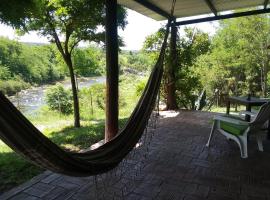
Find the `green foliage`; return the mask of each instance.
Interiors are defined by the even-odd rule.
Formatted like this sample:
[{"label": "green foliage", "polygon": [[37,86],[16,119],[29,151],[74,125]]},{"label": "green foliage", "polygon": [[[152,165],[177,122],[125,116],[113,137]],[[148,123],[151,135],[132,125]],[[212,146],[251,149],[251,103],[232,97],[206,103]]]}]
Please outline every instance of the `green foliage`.
[{"label": "green foliage", "polygon": [[24,89],[26,89],[30,87],[30,84],[23,81],[24,80],[18,79],[14,79],[16,80],[3,80],[5,81],[0,80],[0,91],[4,93],[5,94],[9,95],[13,95],[20,91]]},{"label": "green foliage", "polygon": [[21,27],[22,28],[24,27],[25,19],[28,17],[31,10],[35,9],[35,1],[33,0],[22,0],[24,1],[16,0],[1,0],[0,3],[0,22],[5,24],[10,25],[17,28]]},{"label": "green foliage", "polygon": [[151,53],[153,52],[157,52],[158,53],[163,43],[165,34],[166,33],[166,29],[164,28],[160,28],[157,32],[151,35],[147,36],[144,42],[143,46],[143,50]]},{"label": "green foliage", "polygon": [[136,96],[139,96],[137,97],[141,96],[145,88],[147,81],[148,80],[144,79],[140,81],[139,81],[137,85],[136,86]]},{"label": "green foliage", "polygon": [[220,27],[213,39],[211,47],[211,52],[199,58],[196,64],[196,74],[200,77],[200,81],[205,87],[208,94],[214,94],[214,90],[220,93],[225,93],[236,96],[242,95],[246,95],[249,93],[259,96],[267,96],[267,92],[269,91],[268,75],[270,68],[269,64],[270,58],[269,50],[270,32],[270,23],[269,15],[259,15],[257,16],[251,16],[243,18],[238,18],[229,20],[225,20],[220,23]]},{"label": "green foliage", "polygon": [[[27,20],[25,24],[27,31],[34,30],[39,31],[42,35],[50,37],[55,43],[57,39],[55,33],[59,36],[60,35],[67,35],[65,42],[68,46],[70,48],[77,45],[79,41],[95,41],[99,42],[104,40],[104,31],[97,32],[97,26],[104,26],[104,15],[105,17],[104,1],[96,0],[80,0],[82,1],[72,0],[68,1],[64,0],[56,0],[52,1],[46,0],[40,0],[36,2],[36,7],[32,11],[31,16],[26,16],[32,20]],[[118,23],[119,27],[124,28],[127,23],[126,19],[126,10],[121,7],[118,7]],[[64,52],[67,50],[63,48]]]},{"label": "green foliage", "polygon": [[20,91],[16,89],[20,84],[20,88],[23,89],[30,84],[38,84],[47,83],[62,79],[64,75],[57,60],[56,51],[51,45],[44,45],[40,46],[34,45],[28,45],[4,38],[0,36],[0,79],[2,87],[2,91],[6,92],[6,94],[12,94]]},{"label": "green foliage", "polygon": [[[179,60],[177,66],[172,67],[175,71],[175,76],[176,98],[179,108],[184,107],[187,109],[195,109],[195,103],[200,91],[202,90],[202,86],[199,80],[199,76],[193,73],[193,69],[197,59],[202,55],[207,53],[209,51],[210,43],[210,39],[208,35],[197,29],[185,28],[184,30],[185,34],[177,41],[177,56]],[[147,37],[144,43],[144,52],[148,52],[153,58],[157,58],[160,49],[164,38],[165,33],[165,29],[161,29],[154,34]],[[170,61],[169,54],[167,51],[165,62],[166,65],[164,73],[164,79],[162,85],[162,89],[161,94],[163,99],[166,99],[167,90],[167,85],[172,83],[168,82],[169,67]]]},{"label": "green foliage", "polygon": [[8,67],[1,65],[0,66],[0,80],[7,80],[11,78],[11,73]]},{"label": "green foliage", "polygon": [[163,43],[166,31],[166,29],[164,28],[160,28],[157,32],[146,37],[145,42],[144,40],[143,49],[142,47],[143,52],[149,55],[153,60],[157,60],[162,44]]},{"label": "green foliage", "polygon": [[195,110],[195,103],[199,95],[203,88],[203,87],[199,80],[200,78],[196,73],[195,75],[194,70],[197,59],[201,56],[206,54],[210,49],[210,40],[209,35],[197,29],[185,28],[185,35],[181,37],[181,38],[178,42],[177,46],[178,50],[178,56],[181,60],[179,64],[178,68],[176,72],[176,85],[177,101],[180,107],[185,107],[186,109],[190,109]]},{"label": "green foliage", "polygon": [[91,120],[96,119],[94,120],[104,119],[105,115],[105,99],[106,89],[105,84],[95,84],[87,88],[84,88],[80,89],[79,93],[80,103],[80,108],[81,108],[80,112],[83,120]]},{"label": "green foliage", "polygon": [[92,86],[89,89],[89,93],[91,93],[93,95],[94,101],[98,108],[102,110],[105,110],[105,102],[106,88],[105,84],[96,84]]},{"label": "green foliage", "polygon": [[46,91],[46,102],[50,109],[53,110],[58,111],[63,114],[71,114],[72,112],[72,94],[70,90],[64,89],[64,88],[61,84],[57,84],[57,85],[50,88]]},{"label": "green foliage", "polygon": [[146,54],[143,52],[134,52],[130,51],[128,52],[121,52],[120,57],[119,55],[120,64],[120,68],[122,72],[127,73],[132,73],[134,74],[142,72],[146,72],[151,70],[154,64],[154,60],[150,55]]},{"label": "green foliage", "polygon": [[74,67],[75,65],[75,71],[77,75],[87,77],[91,76],[95,76],[103,74],[105,70],[105,56],[100,49],[93,47],[90,47],[86,48],[77,48],[74,50],[73,57]]},{"label": "green foliage", "polygon": [[19,185],[30,179],[43,171],[42,169],[36,166],[29,162],[28,162],[23,158],[14,152],[9,148],[1,143],[1,139],[0,142],[0,183],[1,181],[0,188],[0,194],[8,190],[17,185]]},{"label": "green foliage", "polygon": [[[24,29],[21,29],[22,33],[29,31],[38,31],[41,35],[45,36],[55,43],[68,69],[71,80],[71,84],[74,106],[74,126],[79,127],[80,125],[80,113],[78,95],[75,80],[74,64],[72,61],[72,57],[74,49],[81,41],[96,42],[103,42],[105,39],[105,30],[98,27],[104,27],[105,23],[104,16],[106,15],[106,11],[104,1],[96,0],[68,0],[70,1],[62,0],[37,0],[37,5],[29,17],[25,20]],[[117,22],[119,27],[124,28],[127,23],[125,19],[126,15],[126,10],[119,6],[117,15],[118,19]],[[65,38],[62,42],[61,38]],[[80,69],[81,65],[77,68]]]},{"label": "green foliage", "polygon": [[[94,84],[88,88],[84,88],[80,90],[80,100],[82,116],[84,116],[91,119],[96,116],[99,115],[105,111],[106,90],[106,85],[104,84]],[[120,93],[119,98],[119,105],[120,109],[125,107],[127,103],[126,104],[126,99],[125,94]]]}]

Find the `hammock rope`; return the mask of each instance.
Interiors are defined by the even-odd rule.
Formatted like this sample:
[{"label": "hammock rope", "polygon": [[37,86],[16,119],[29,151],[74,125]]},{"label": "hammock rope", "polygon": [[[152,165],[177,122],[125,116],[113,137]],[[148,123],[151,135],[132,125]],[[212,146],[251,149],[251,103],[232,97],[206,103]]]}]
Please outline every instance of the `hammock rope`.
[{"label": "hammock rope", "polygon": [[147,159],[150,149],[150,144],[152,140],[156,128],[156,124],[158,120],[157,112],[153,111],[146,127],[143,134],[137,144],[127,156],[120,162],[118,166],[108,172],[94,176],[93,183],[95,186],[95,191],[96,199],[126,199],[128,195],[132,193],[136,189],[137,183],[143,180],[145,176],[141,176],[141,173],[147,165]]}]

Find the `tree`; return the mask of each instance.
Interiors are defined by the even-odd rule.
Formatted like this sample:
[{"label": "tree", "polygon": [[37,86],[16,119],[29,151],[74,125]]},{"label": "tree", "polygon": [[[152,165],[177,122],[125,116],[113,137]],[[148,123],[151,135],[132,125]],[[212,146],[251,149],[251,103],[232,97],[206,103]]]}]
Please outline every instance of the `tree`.
[{"label": "tree", "polygon": [[[76,86],[76,82],[72,57],[73,51],[80,41],[88,41],[101,42],[105,39],[103,30],[98,30],[99,25],[104,27],[104,17],[105,15],[104,2],[99,0],[37,0],[35,8],[31,14],[24,22],[22,32],[33,31],[38,31],[38,33],[49,38],[51,42],[55,43],[63,59],[69,70],[73,96],[74,118],[74,127],[80,127],[79,101]],[[125,18],[126,12],[123,8],[119,7],[118,17],[119,17],[118,23],[121,28],[124,28],[126,24]]]},{"label": "tree", "polygon": [[35,2],[35,0],[22,0],[24,1],[18,0],[1,0],[0,3],[0,22],[11,26],[17,28],[23,28],[25,21],[25,20],[29,15],[31,11],[33,11],[36,5]]},{"label": "tree", "polygon": [[[177,67],[174,58],[170,57],[173,55],[172,52],[177,54],[177,52],[173,52],[177,49],[175,47],[172,51],[173,44],[172,46],[173,42],[171,38],[170,49],[171,49],[170,53],[166,52],[165,59],[165,63],[166,61],[165,67],[162,84],[162,88],[163,88],[161,93],[166,103],[166,109],[176,109],[177,107],[175,99],[175,72]],[[165,30],[166,29],[162,28],[155,33],[147,37],[144,42],[143,49],[146,52],[150,54],[150,55],[153,59],[157,59],[159,53],[162,46],[163,40],[165,36]]]},{"label": "tree", "polygon": [[179,39],[177,44],[178,50],[179,63],[177,72],[176,76],[177,80],[176,83],[177,95],[177,99],[179,107],[185,107],[186,109],[190,109],[195,110],[195,103],[200,93],[204,89],[200,83],[199,78],[194,72],[196,68],[196,62],[200,56],[208,53],[210,49],[210,39],[208,34],[198,29],[194,28],[188,28],[184,28],[184,32],[183,36]]},{"label": "tree", "polygon": [[104,55],[102,52],[102,50],[94,47],[88,47],[86,48],[76,48],[74,52],[73,57],[74,68],[77,75],[86,77],[93,76],[101,75],[105,70],[104,68],[105,64],[104,59]]},{"label": "tree", "polygon": [[62,71],[64,70],[59,70],[59,64],[56,58],[57,50],[53,45],[40,45],[28,44],[20,43],[16,41],[7,39],[7,38],[0,37],[0,80],[14,80],[19,79],[19,82],[23,81],[32,84],[39,84],[51,82],[63,78]]},{"label": "tree", "polygon": [[[176,51],[178,59],[177,65],[174,67],[175,79],[176,81],[175,86],[177,97],[176,99],[179,107],[184,107],[188,109],[195,109],[195,101],[198,96],[197,94],[201,88],[200,82],[198,77],[193,73],[193,69],[197,59],[202,55],[207,53],[209,51],[210,43],[210,39],[208,35],[197,29],[185,28],[183,36],[177,40],[177,47]],[[144,46],[145,51],[149,51],[152,52],[153,56],[156,56],[159,49],[162,43],[162,38],[164,38],[164,30],[162,29],[156,33],[147,37],[145,41]],[[168,78],[169,70],[173,70],[168,65],[171,61],[167,51],[166,58],[166,67],[164,73],[164,82],[163,80],[164,87],[162,93],[167,103],[168,92],[167,89],[171,79]]]},{"label": "tree", "polygon": [[258,95],[267,96],[268,88],[268,75],[270,68],[269,64],[270,58],[269,50],[270,40],[270,22],[269,15],[259,15],[255,16],[252,16],[227,20],[221,21],[219,29],[213,39],[211,47],[212,52],[200,58],[196,64],[198,68],[197,72],[203,85],[207,87],[208,92],[212,92],[216,90],[226,93],[238,96],[239,95],[246,95],[249,93],[253,93],[253,95]]}]

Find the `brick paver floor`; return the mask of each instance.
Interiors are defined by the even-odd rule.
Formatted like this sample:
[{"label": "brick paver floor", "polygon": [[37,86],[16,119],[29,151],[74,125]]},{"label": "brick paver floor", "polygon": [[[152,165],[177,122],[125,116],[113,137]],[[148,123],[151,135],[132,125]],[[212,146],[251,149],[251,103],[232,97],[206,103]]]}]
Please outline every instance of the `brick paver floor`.
[{"label": "brick paver floor", "polygon": [[[135,184],[134,190],[123,197],[122,199],[133,200],[148,200],[152,199],[157,200],[201,200],[205,199],[212,200],[265,200],[270,199],[270,141],[264,141],[265,152],[258,152],[254,139],[250,138],[248,149],[249,149],[249,159],[241,159],[238,147],[233,141],[229,141],[219,134],[214,135],[210,149],[205,147],[211,127],[211,119],[213,114],[205,112],[196,112],[180,111],[178,115],[169,117],[161,117],[158,127],[149,148],[149,154],[143,169],[140,171],[138,179],[131,179],[125,175],[120,182],[112,186],[115,191],[120,190],[121,186]],[[79,200],[96,199],[96,186],[92,177],[78,178],[65,176],[46,171],[46,172],[36,177],[29,182],[3,194],[0,199],[25,200],[48,199],[67,200]],[[107,199],[113,199],[113,197],[108,197]],[[122,198],[114,197],[117,200]]]}]

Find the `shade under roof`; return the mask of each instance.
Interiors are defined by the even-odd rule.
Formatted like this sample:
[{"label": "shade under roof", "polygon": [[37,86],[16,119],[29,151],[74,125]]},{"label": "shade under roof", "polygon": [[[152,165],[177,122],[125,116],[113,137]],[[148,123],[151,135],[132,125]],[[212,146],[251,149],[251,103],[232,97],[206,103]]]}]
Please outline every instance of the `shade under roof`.
[{"label": "shade under roof", "polygon": [[[211,4],[214,9],[218,12],[233,10],[243,8],[249,8],[259,6],[264,6],[269,1],[263,0],[176,0],[175,10],[174,15],[177,18],[188,17],[200,15],[213,13],[213,9],[211,9]],[[172,0],[142,0],[138,1],[134,0],[118,0],[118,3],[137,12],[154,19],[159,21],[167,18],[137,2],[147,2],[159,8],[169,14],[171,9]]]}]

